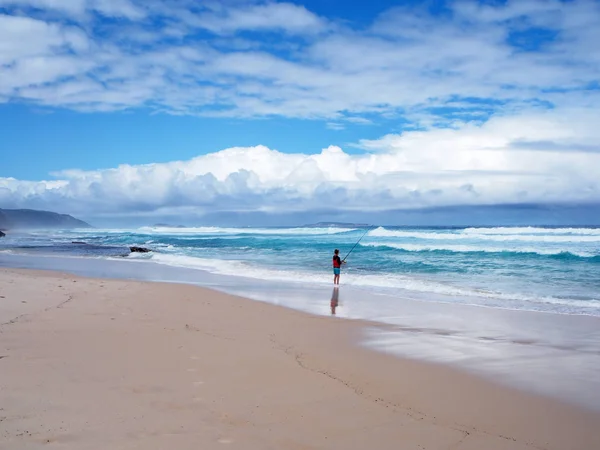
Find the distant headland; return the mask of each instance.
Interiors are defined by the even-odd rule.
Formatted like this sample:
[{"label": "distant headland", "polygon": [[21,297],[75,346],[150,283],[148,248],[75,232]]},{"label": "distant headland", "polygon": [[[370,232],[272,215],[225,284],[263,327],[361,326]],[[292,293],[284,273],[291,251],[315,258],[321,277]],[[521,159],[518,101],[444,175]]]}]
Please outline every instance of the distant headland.
[{"label": "distant headland", "polygon": [[0,230],[7,231],[7,230],[30,229],[62,229],[85,228],[91,228],[91,225],[70,215],[53,212],[27,209],[0,209]]}]

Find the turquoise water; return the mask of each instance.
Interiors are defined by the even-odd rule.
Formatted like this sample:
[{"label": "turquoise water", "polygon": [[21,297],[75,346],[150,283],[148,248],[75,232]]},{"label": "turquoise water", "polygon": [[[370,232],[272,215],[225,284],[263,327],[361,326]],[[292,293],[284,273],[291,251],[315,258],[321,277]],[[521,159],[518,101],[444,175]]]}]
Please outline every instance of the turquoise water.
[{"label": "turquoise water", "polygon": [[[150,260],[160,264],[202,270],[218,274],[262,280],[320,285],[332,284],[331,258],[334,248],[339,248],[343,258],[360,237],[365,235],[351,254],[342,272],[341,283],[422,300],[464,303],[490,307],[600,316],[600,228],[548,228],[532,227],[510,228],[420,228],[380,227],[368,229],[320,228],[144,228],[129,230],[87,230],[43,232],[10,235],[0,241],[0,251],[19,253],[47,253],[112,259]],[[128,254],[129,245],[139,245],[151,248],[154,252],[147,254]],[[72,244],[75,240],[86,244]]]}]

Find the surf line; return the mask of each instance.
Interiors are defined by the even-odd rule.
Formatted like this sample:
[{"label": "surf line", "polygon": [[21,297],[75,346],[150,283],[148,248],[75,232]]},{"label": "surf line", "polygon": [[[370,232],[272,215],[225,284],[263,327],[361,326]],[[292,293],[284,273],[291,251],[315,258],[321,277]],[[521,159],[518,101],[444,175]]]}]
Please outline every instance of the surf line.
[{"label": "surf line", "polygon": [[378,226],[374,225],[370,227],[369,227],[365,233],[361,236],[348,253],[343,259],[342,261],[345,262],[347,258],[352,252],[356,247],[362,239],[368,232],[377,227]]}]

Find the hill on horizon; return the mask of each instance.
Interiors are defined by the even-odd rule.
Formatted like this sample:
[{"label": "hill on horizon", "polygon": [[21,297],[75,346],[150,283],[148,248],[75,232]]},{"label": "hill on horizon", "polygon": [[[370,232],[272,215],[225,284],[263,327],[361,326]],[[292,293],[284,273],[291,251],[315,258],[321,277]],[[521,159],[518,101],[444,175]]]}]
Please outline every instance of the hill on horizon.
[{"label": "hill on horizon", "polygon": [[92,228],[91,225],[70,215],[47,211],[24,209],[0,209],[0,230],[23,229],[50,229]]}]

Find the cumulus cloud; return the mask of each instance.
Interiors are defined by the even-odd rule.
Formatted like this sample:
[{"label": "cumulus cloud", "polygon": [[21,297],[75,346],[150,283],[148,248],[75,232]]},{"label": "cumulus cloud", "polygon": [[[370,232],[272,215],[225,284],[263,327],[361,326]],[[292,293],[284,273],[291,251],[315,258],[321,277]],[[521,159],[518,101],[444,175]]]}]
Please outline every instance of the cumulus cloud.
[{"label": "cumulus cloud", "polygon": [[317,154],[287,154],[262,146],[228,149],[200,156],[190,160],[137,166],[124,165],[113,169],[93,171],[67,170],[54,174],[56,180],[35,182],[0,178],[0,203],[5,207],[55,208],[89,216],[96,214],[145,213],[194,211],[200,213],[258,211],[316,211],[334,207],[338,211],[377,211],[457,205],[482,205],[528,203],[600,203],[600,147],[599,112],[587,110],[571,110],[568,115],[576,120],[567,123],[562,114],[555,111],[530,112],[508,117],[495,117],[483,124],[465,124],[460,127],[425,131],[416,130],[357,143],[368,153],[350,154],[335,146],[328,147]]},{"label": "cumulus cloud", "polygon": [[[450,2],[447,13],[432,16],[424,6],[388,9],[369,24],[348,24],[319,16],[299,5],[283,2],[183,2],[122,0],[0,0],[0,61],[3,66],[0,98],[85,110],[108,110],[143,107],[176,114],[247,117],[279,115],[286,117],[317,118],[333,121],[362,118],[365,114],[398,117],[420,124],[448,125],[448,108],[458,121],[484,121],[493,113],[519,110],[535,104],[547,107],[599,106],[600,50],[600,3],[592,0],[559,1],[523,0],[482,5],[470,0]],[[37,64],[50,67],[33,78],[23,76],[31,58],[37,58]],[[107,16],[121,19],[117,25],[102,19]]]}]

